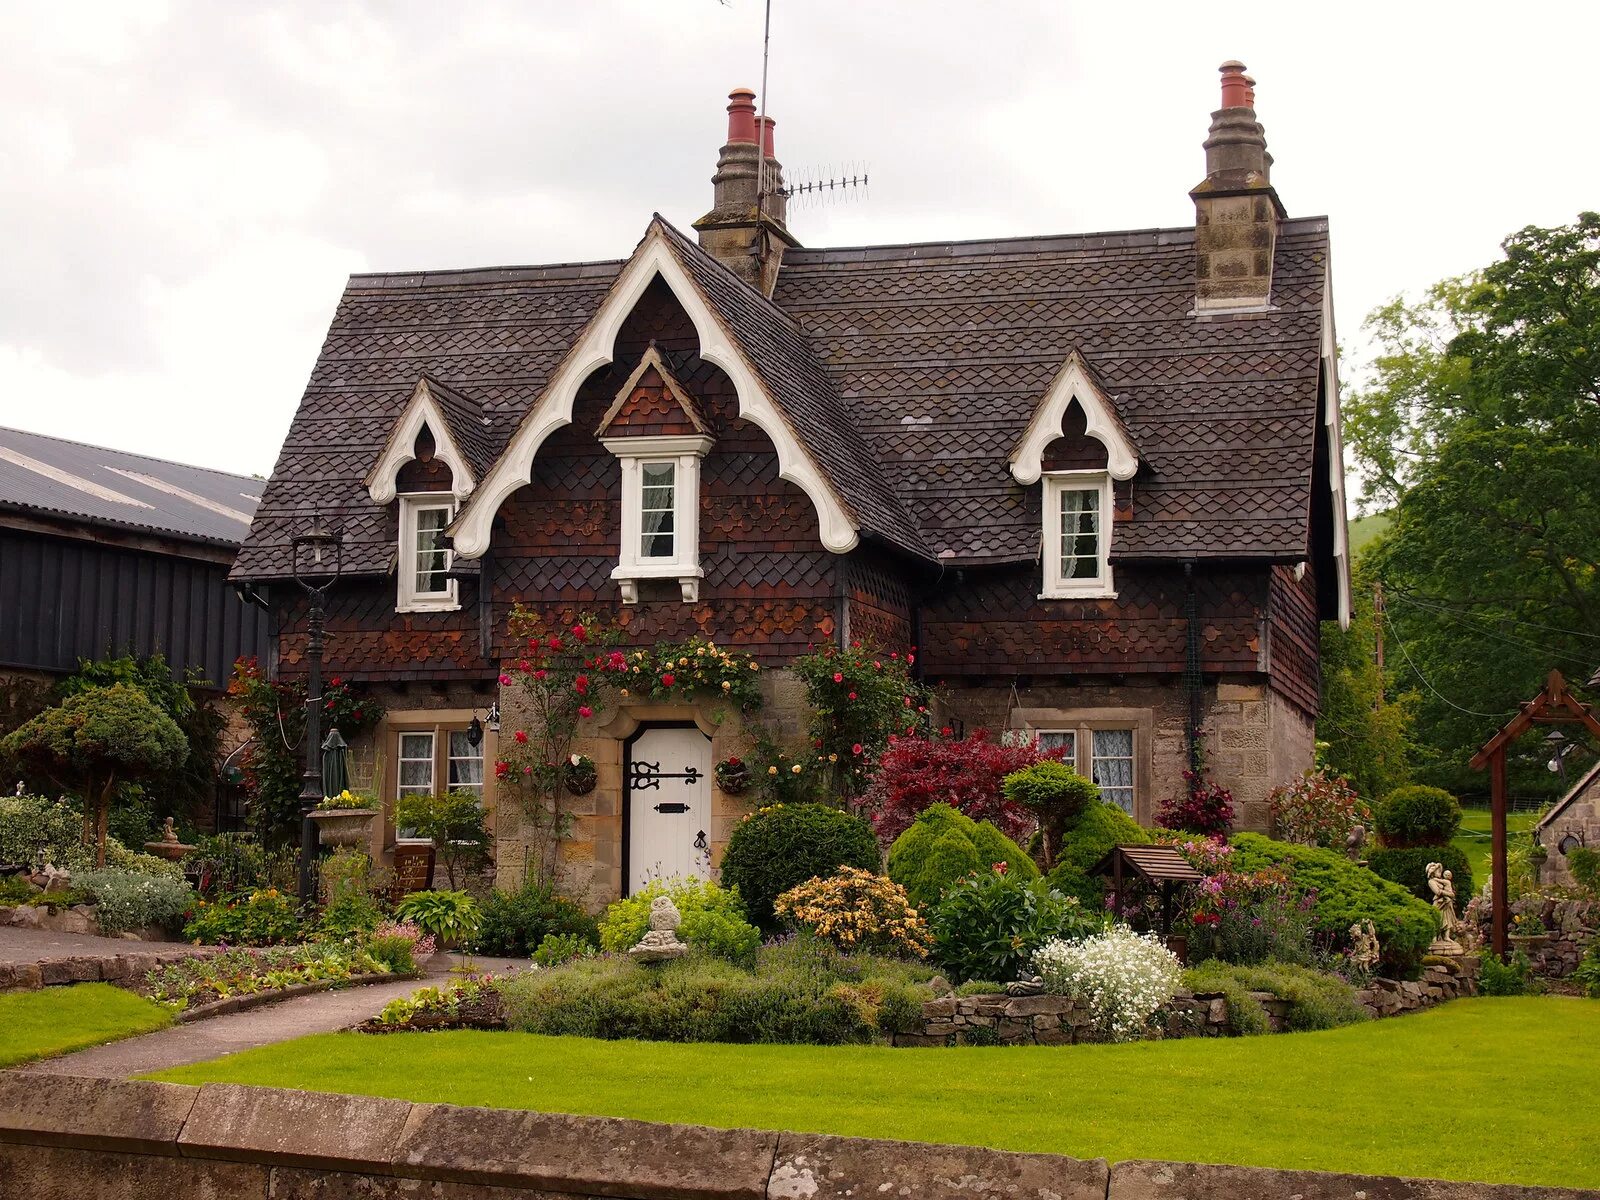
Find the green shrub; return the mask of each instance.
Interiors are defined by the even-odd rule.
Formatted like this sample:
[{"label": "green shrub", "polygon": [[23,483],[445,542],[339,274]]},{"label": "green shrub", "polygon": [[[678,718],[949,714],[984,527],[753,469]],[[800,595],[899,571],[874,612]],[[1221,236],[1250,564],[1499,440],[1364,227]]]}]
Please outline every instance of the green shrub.
[{"label": "green shrub", "polygon": [[1568,858],[1568,866],[1576,884],[1592,897],[1600,899],[1600,850],[1586,847],[1577,847],[1570,851]]},{"label": "green shrub", "polygon": [[800,937],[761,947],[755,972],[700,954],[646,968],[619,956],[576,960],[558,967],[517,976],[500,984],[510,1028],[544,1034],[692,1042],[849,1044],[869,1042],[921,1027],[921,1004],[932,997],[927,969],[868,955],[839,953],[827,944]]},{"label": "green shrub", "polygon": [[199,838],[195,849],[183,859],[183,868],[199,873],[199,891],[208,897],[274,887],[286,890],[293,887],[298,876],[293,849],[287,846],[277,851],[267,851],[253,834],[226,833]]},{"label": "green shrub", "polygon": [[486,824],[487,814],[480,797],[475,793],[457,790],[438,795],[407,794],[396,802],[395,819],[397,828],[432,841],[451,888],[465,882],[468,875],[484,868],[489,862],[492,839]]},{"label": "green shrub", "polygon": [[990,822],[974,820],[950,805],[940,803],[923,810],[891,846],[887,859],[889,878],[904,887],[910,900],[920,910],[928,910],[938,902],[945,889],[970,873],[990,871],[996,862],[1006,862],[1009,874],[1025,880],[1038,877],[1038,868],[1024,851]]},{"label": "green shrub", "polygon": [[549,935],[577,937],[591,945],[599,945],[598,922],[575,902],[559,894],[549,885],[529,881],[516,892],[495,891],[482,905],[480,923],[469,947],[476,953],[505,957],[528,957]]},{"label": "green shrub", "polygon": [[975,979],[1013,981],[1030,961],[1035,951],[1052,939],[1073,940],[1104,929],[1104,917],[1097,911],[1085,910],[1074,898],[1066,897],[1038,878],[1023,880],[991,869],[970,875],[951,887],[929,915],[929,924],[935,938],[933,958],[959,981]]},{"label": "green shrub", "polygon": [[200,900],[195,906],[183,933],[186,940],[208,944],[222,943],[244,946],[262,946],[298,941],[301,936],[301,925],[294,900],[286,894],[270,888],[220,897],[214,901]]},{"label": "green shrub", "polygon": [[1431,904],[1432,897],[1427,885],[1426,868],[1430,862],[1441,862],[1452,874],[1452,881],[1456,891],[1458,908],[1464,908],[1474,895],[1474,881],[1468,860],[1460,849],[1451,845],[1435,845],[1398,848],[1381,847],[1368,853],[1368,867],[1381,877],[1405,887],[1419,898]]},{"label": "green shrub", "polygon": [[955,987],[955,993],[959,996],[989,995],[1002,994],[1006,993],[1005,985],[993,981],[977,980],[969,980]]},{"label": "green shrub", "polygon": [[743,897],[750,919],[763,930],[774,931],[779,926],[772,904],[778,896],[813,877],[828,877],[844,865],[879,871],[882,858],[875,835],[868,821],[819,803],[770,805],[744,818],[731,833],[721,861],[721,881]]},{"label": "green shrub", "polygon": [[761,939],[759,931],[746,919],[745,908],[738,892],[706,879],[654,880],[643,889],[610,905],[600,921],[599,936],[602,949],[621,954],[640,942],[649,928],[650,903],[659,895],[670,895],[682,918],[677,935],[686,944],[712,956],[745,966],[753,962]]},{"label": "green shrub", "polygon": [[1021,806],[1034,816],[1038,823],[1043,850],[1043,859],[1047,868],[1054,866],[1067,828],[1087,806],[1100,800],[1100,792],[1096,785],[1059,760],[1044,759],[1007,775],[1002,782],[1002,792],[1007,801]]},{"label": "green shrub", "polygon": [[434,944],[433,939],[414,925],[389,922],[381,925],[361,942],[363,947],[373,960],[384,965],[392,972],[403,974],[416,973],[419,957],[432,956]]},{"label": "green shrub", "polygon": [[415,924],[426,933],[435,936],[441,944],[450,943],[466,944],[471,942],[480,921],[480,911],[475,900],[466,891],[450,890],[417,891],[404,897],[396,907],[395,915],[398,920]]},{"label": "green shrub", "polygon": [[1528,956],[1521,950],[1514,951],[1509,961],[1503,961],[1488,948],[1481,953],[1478,985],[1480,994],[1487,996],[1518,996],[1528,993],[1532,979],[1532,966]]},{"label": "green shrub", "polygon": [[1371,1014],[1358,1002],[1355,988],[1339,976],[1297,964],[1274,961],[1245,966],[1213,960],[1185,972],[1183,985],[1196,993],[1222,992],[1228,1004],[1230,1030],[1245,1035],[1269,1032],[1268,1014],[1251,992],[1269,992],[1291,1004],[1286,1023],[1293,1032],[1326,1029],[1367,1020]]},{"label": "green shrub", "polygon": [[1386,967],[1404,975],[1414,974],[1425,951],[1439,930],[1438,918],[1431,906],[1411,894],[1407,889],[1383,879],[1338,852],[1312,846],[1275,841],[1259,834],[1235,834],[1231,870],[1256,871],[1275,866],[1284,869],[1301,895],[1315,893],[1313,911],[1316,929],[1330,944],[1346,945],[1351,924],[1370,918],[1377,933]]},{"label": "green shrub", "polygon": [[1592,999],[1600,999],[1600,941],[1592,943],[1571,978],[1574,983],[1584,988],[1586,995]]},{"label": "green shrub", "polygon": [[1106,881],[1088,873],[1115,845],[1148,844],[1151,836],[1118,806],[1099,800],[1086,806],[1074,820],[1068,823],[1054,867],[1047,878],[1051,886],[1065,895],[1074,897],[1087,908],[1098,909],[1104,904]]},{"label": "green shrub", "polygon": [[[37,868],[48,864],[75,872],[94,869],[95,849],[82,843],[82,815],[68,799],[54,800],[34,795],[0,796],[0,862],[26,864]],[[146,853],[131,850],[109,834],[105,843],[105,866],[180,881],[184,875],[179,865]]]},{"label": "green shrub", "polygon": [[185,916],[195,901],[195,894],[186,882],[168,877],[112,868],[74,873],[73,886],[93,897],[97,922],[102,932],[108,935],[134,931],[151,925],[172,932],[182,927]]},{"label": "green shrub", "polygon": [[[1462,818],[1461,806],[1454,796],[1439,788],[1421,785],[1407,785],[1390,792],[1377,807],[1374,815],[1376,830],[1385,847],[1400,848],[1447,845],[1459,830]],[[1458,874],[1458,892],[1463,895],[1470,894],[1460,889]]]},{"label": "green shrub", "polygon": [[592,957],[595,953],[594,944],[581,936],[568,934],[549,934],[540,943],[531,956],[533,964],[542,968],[551,968],[579,958]]}]

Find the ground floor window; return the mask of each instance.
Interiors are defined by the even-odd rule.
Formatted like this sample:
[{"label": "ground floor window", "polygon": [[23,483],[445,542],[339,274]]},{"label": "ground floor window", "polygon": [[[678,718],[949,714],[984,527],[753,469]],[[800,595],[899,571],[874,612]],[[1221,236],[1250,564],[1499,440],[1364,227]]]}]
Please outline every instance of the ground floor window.
[{"label": "ground floor window", "polygon": [[1120,807],[1131,815],[1135,812],[1135,760],[1136,730],[1126,726],[1084,725],[1064,728],[1040,728],[1035,731],[1039,748],[1043,750],[1061,749],[1063,760],[1098,786],[1103,799]]}]

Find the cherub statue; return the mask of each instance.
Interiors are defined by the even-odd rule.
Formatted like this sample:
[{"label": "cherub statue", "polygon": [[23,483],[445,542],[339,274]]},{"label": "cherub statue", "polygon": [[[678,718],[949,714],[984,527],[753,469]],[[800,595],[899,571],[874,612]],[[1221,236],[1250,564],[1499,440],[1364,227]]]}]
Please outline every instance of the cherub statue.
[{"label": "cherub statue", "polygon": [[1377,968],[1381,953],[1379,941],[1372,920],[1368,918],[1350,925],[1349,932],[1351,940],[1350,959],[1352,964],[1369,971]]}]

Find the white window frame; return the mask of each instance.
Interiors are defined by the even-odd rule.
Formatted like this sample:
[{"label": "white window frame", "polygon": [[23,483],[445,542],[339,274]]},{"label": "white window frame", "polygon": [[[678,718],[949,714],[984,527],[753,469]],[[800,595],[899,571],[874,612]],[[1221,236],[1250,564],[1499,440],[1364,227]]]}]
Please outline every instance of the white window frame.
[{"label": "white window frame", "polygon": [[1072,754],[1061,759],[1083,778],[1094,781],[1095,749],[1095,734],[1109,732],[1126,732],[1130,734],[1130,756],[1125,760],[1131,763],[1131,815],[1137,816],[1144,773],[1141,762],[1142,739],[1145,735],[1138,722],[1119,719],[1088,719],[1081,721],[1061,721],[1052,725],[1041,725],[1030,730],[1035,745],[1042,746],[1047,735],[1069,735],[1073,742]]},{"label": "white window frame", "polygon": [[[468,744],[469,755],[458,755],[454,753],[454,741],[458,736],[466,739],[470,730],[463,728],[441,728],[437,734],[443,738],[443,756],[445,768],[445,791],[465,791],[475,793],[482,807],[486,782],[485,771],[485,741],[480,740],[476,748]],[[477,762],[479,780],[475,783],[451,783],[455,763]]]},{"label": "white window frame", "polygon": [[[460,608],[457,580],[446,578],[446,589],[440,592],[419,592],[416,587],[416,570],[418,547],[418,516],[423,510],[442,509],[446,512],[445,529],[455,517],[456,503],[450,493],[444,492],[402,494],[399,499],[399,540],[397,570],[397,612],[446,611]],[[454,562],[453,550],[445,549],[445,571],[449,572]]]},{"label": "white window frame", "polygon": [[[394,791],[396,800],[407,794],[434,795],[437,788],[439,739],[437,729],[403,729],[397,733],[395,783]],[[426,787],[419,785],[409,785],[404,782],[404,766],[408,763],[426,761],[429,765],[429,781]],[[429,741],[429,751],[426,758],[404,756],[405,737],[426,737]]]},{"label": "white window frame", "polygon": [[[1110,472],[1094,470],[1051,471],[1043,475],[1042,508],[1043,525],[1042,538],[1043,588],[1040,599],[1116,598],[1109,555],[1114,523],[1112,482]],[[1097,490],[1099,507],[1098,552],[1098,575],[1090,579],[1063,579],[1061,544],[1062,534],[1061,499],[1064,491]]]},{"label": "white window frame", "polygon": [[[695,602],[704,572],[699,563],[699,531],[700,461],[711,448],[711,438],[701,435],[687,436],[638,436],[603,439],[604,446],[620,460],[622,482],[621,542],[618,563],[610,576],[619,583],[625,604],[637,604],[639,580],[668,579],[679,582],[683,602]],[[674,554],[668,558],[643,556],[643,466],[663,462],[674,463]]]},{"label": "white window frame", "polygon": [[[1113,723],[1095,725],[1089,729],[1085,757],[1088,770],[1083,774],[1098,786],[1104,788],[1095,777],[1095,764],[1102,759],[1109,761],[1126,761],[1129,765],[1129,803],[1125,811],[1132,815],[1137,811],[1139,792],[1139,732],[1137,728]],[[1127,756],[1102,756],[1096,754],[1095,741],[1097,734],[1126,732],[1129,736],[1129,752]],[[1102,797],[1109,803],[1118,804],[1103,792]]]}]

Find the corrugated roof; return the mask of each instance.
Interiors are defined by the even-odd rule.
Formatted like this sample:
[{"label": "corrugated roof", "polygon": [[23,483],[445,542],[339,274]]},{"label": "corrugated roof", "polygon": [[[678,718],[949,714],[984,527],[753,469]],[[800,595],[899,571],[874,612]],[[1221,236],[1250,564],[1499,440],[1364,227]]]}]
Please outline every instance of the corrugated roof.
[{"label": "corrugated roof", "polygon": [[169,535],[226,546],[237,546],[245,538],[265,484],[263,480],[0,426],[0,507],[49,516]]}]

